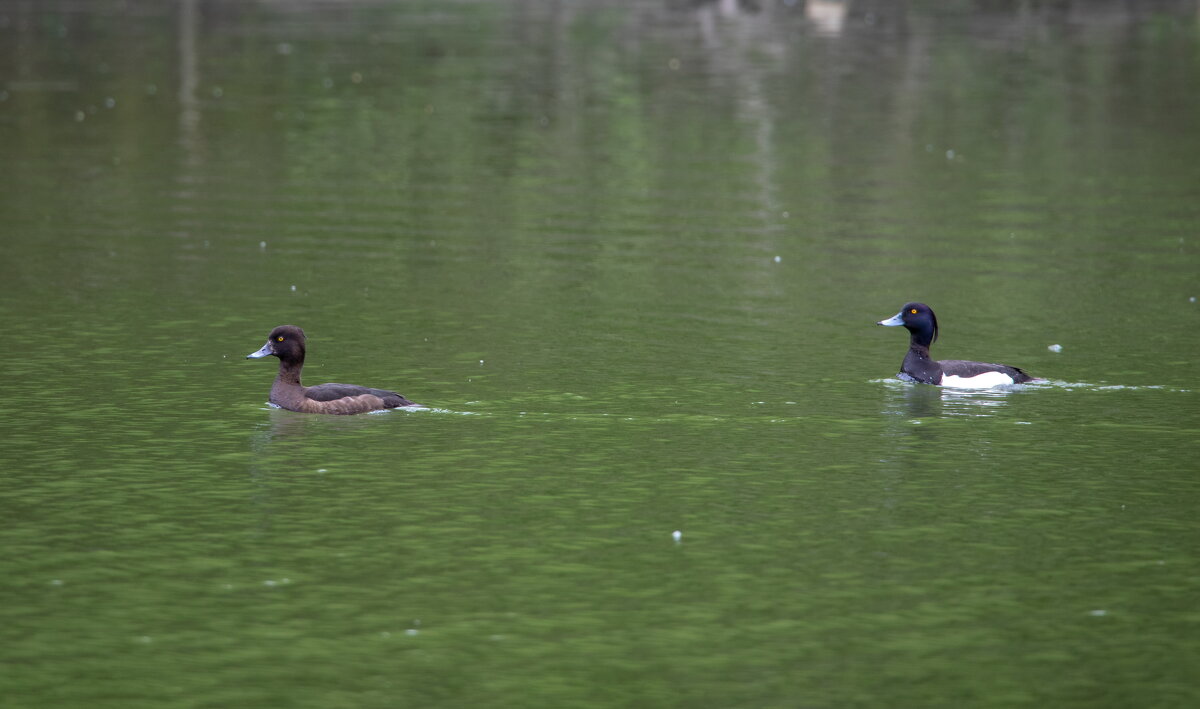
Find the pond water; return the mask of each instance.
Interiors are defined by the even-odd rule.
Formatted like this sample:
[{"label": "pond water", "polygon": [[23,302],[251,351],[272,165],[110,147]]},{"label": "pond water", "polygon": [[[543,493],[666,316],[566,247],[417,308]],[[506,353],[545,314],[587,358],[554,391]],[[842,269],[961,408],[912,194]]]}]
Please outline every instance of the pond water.
[{"label": "pond water", "polygon": [[[642,2],[134,2],[0,2],[0,318],[4,331],[0,438],[0,705],[19,707],[801,707],[1191,707],[1200,703],[1200,475],[1200,302],[1200,22],[1194,2],[1115,3]],[[397,389],[427,409],[353,417],[304,416],[266,406],[275,360],[244,360],[283,322],[309,332],[307,383],[343,381]],[[1009,362],[1044,379],[1016,390],[955,392],[893,379],[908,344],[903,330],[873,326],[911,299],[930,303],[942,325],[935,356]]]}]

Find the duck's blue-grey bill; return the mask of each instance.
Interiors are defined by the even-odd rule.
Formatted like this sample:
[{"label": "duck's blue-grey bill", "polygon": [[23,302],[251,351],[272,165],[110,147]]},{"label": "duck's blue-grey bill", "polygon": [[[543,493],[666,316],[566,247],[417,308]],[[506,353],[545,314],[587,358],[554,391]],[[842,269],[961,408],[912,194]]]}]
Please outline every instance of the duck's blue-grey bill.
[{"label": "duck's blue-grey bill", "polygon": [[888,319],[879,321],[876,324],[883,326],[903,326],[902,312]]},{"label": "duck's blue-grey bill", "polygon": [[260,358],[268,356],[272,354],[270,342],[268,342],[259,350],[246,356],[247,359],[254,358]]}]

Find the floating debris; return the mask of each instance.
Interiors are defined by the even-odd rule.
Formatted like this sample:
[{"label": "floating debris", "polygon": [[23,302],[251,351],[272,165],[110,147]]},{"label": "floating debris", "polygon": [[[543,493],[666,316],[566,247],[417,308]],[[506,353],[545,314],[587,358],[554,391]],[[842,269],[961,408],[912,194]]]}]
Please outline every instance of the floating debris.
[{"label": "floating debris", "polygon": [[1052,352],[1058,353],[1062,351],[1063,349],[1062,345],[1058,344],[1053,344],[1048,346],[1048,350]]},{"label": "floating debris", "polygon": [[679,529],[672,532],[672,537],[675,543],[680,543],[682,538],[682,533]]}]

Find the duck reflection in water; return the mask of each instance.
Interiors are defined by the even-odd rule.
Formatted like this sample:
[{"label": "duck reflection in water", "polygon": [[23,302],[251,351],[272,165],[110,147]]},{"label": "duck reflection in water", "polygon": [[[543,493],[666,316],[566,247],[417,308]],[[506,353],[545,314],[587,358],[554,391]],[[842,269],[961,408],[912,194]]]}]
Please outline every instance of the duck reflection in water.
[{"label": "duck reflection in water", "polygon": [[900,415],[910,419],[920,419],[946,417],[989,417],[997,415],[1002,408],[1008,405],[1011,396],[1019,394],[1018,390],[1002,389],[968,390],[928,387],[915,387],[897,380],[885,380],[887,387],[892,395],[886,402],[884,413]]}]

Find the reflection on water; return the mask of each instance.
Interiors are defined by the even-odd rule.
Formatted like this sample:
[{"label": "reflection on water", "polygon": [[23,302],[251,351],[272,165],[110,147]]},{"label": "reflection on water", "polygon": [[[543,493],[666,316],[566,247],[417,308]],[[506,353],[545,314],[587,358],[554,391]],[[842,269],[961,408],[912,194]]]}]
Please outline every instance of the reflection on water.
[{"label": "reflection on water", "polygon": [[940,393],[943,404],[943,410],[946,415],[969,416],[991,416],[996,415],[997,409],[1004,406],[1008,401],[1009,397],[1020,391],[1017,386],[1010,388],[996,388],[984,390],[955,390],[943,388]]},{"label": "reflection on water", "polygon": [[383,419],[434,413],[454,413],[448,411],[419,406],[385,410],[355,415],[329,415],[297,413],[273,406],[261,410],[266,413],[267,421],[256,425],[254,433],[251,437],[251,448],[256,452],[268,452],[271,444],[295,438],[303,440],[311,437],[324,435],[343,436],[366,430],[370,427],[388,425]]},{"label": "reflection on water", "polygon": [[900,415],[913,420],[941,416],[987,417],[997,415],[1013,396],[1021,395],[1029,390],[1028,385],[1016,385],[986,389],[956,389],[906,382],[896,379],[877,380],[883,384],[889,395],[885,402],[885,413]]},{"label": "reflection on water", "polygon": [[252,439],[255,443],[252,447],[257,451],[264,451],[266,445],[276,441],[324,433],[343,434],[361,430],[368,426],[377,425],[376,415],[368,414],[349,416],[341,416],[302,414],[273,407],[267,410],[267,421],[256,426],[256,432]]}]

